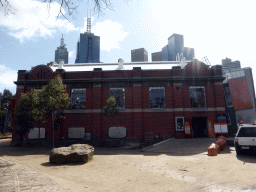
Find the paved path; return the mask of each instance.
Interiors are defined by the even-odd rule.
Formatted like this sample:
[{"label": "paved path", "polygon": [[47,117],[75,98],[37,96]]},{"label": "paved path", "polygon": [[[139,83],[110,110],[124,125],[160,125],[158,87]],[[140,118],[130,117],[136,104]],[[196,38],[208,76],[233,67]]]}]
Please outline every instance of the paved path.
[{"label": "paved path", "polygon": [[3,192],[35,192],[33,191],[41,192],[45,191],[54,192],[61,192],[67,191],[61,187],[50,179],[30,169],[23,166],[17,164],[1,157],[0,158],[0,191]]},{"label": "paved path", "polygon": [[207,152],[207,147],[208,149],[209,145],[215,141],[215,138],[195,138],[191,139],[172,139],[168,141],[158,144],[157,145],[150,148],[147,148],[142,151],[149,152],[170,153],[179,154],[196,154],[203,153]]}]

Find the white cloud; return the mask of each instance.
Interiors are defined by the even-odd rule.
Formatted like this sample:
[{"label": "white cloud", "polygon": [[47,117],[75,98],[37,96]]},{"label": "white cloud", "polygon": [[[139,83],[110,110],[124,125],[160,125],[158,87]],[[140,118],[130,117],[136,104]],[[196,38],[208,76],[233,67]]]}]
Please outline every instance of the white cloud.
[{"label": "white cloud", "polygon": [[75,49],[74,51],[70,51],[69,54],[69,58],[74,58],[75,56]]},{"label": "white cloud", "polygon": [[93,33],[98,36],[100,36],[100,49],[109,51],[112,49],[116,48],[120,49],[119,44],[120,41],[123,41],[126,36],[128,36],[129,33],[128,32],[124,32],[122,28],[123,26],[120,24],[116,22],[114,22],[110,20],[107,20],[103,22],[97,22],[92,28],[92,33]]},{"label": "white cloud", "polygon": [[[16,0],[12,0],[12,6],[16,9],[15,14],[4,17],[4,13],[0,11],[0,18],[1,16],[0,24],[8,29],[9,34],[17,38],[22,42],[26,39],[29,39],[33,37],[40,36],[44,37],[45,36],[50,36],[58,30],[56,29],[63,30],[69,32],[74,30],[78,30],[73,24],[68,21],[64,19],[60,19],[60,18],[56,20],[59,10],[60,4],[54,2],[50,4],[50,8],[49,10],[46,3],[33,0],[22,0],[24,1]],[[62,11],[64,14],[65,12],[63,9]]]},{"label": "white cloud", "polygon": [[5,66],[6,65],[0,65],[0,92],[2,92],[5,90],[3,89],[8,89],[13,93],[17,92],[16,91],[16,86],[13,82],[17,80],[17,71]]}]

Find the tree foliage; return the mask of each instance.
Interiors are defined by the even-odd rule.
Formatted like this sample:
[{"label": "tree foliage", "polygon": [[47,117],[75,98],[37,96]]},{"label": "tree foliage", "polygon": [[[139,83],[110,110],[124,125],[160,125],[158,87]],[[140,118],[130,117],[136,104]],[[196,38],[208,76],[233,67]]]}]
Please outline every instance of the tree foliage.
[{"label": "tree foliage", "polygon": [[[0,110],[0,130],[4,130],[3,129],[4,123],[5,114],[5,110],[1,110],[1,107]],[[1,99],[0,101],[0,107],[1,105]],[[0,131],[0,132],[1,132],[2,131]]]},{"label": "tree foliage", "polygon": [[61,114],[62,110],[69,107],[71,101],[69,95],[66,93],[65,88],[66,90],[66,85],[63,84],[60,76],[57,76],[45,86],[42,87],[42,97],[44,101],[45,112],[48,116],[53,114],[56,113],[53,120],[55,120],[56,116],[56,114]]},{"label": "tree foliage", "polygon": [[10,131],[11,127],[11,119],[10,121],[11,117],[10,118],[11,110],[11,104],[12,94],[10,90],[5,89],[3,93],[4,94],[0,93],[0,132],[3,129],[5,121],[5,117],[6,109],[8,113],[7,114],[7,130]]},{"label": "tree foliage", "polygon": [[[46,85],[42,87],[42,92],[37,90],[33,89],[29,92],[21,95],[20,99],[18,103],[15,108],[15,123],[21,127],[17,132],[19,135],[22,143],[22,138],[27,134],[32,127],[32,122],[37,122],[40,128],[41,123],[47,122],[47,117],[50,117],[52,119],[53,125],[57,115],[57,117],[63,118],[62,108],[67,108],[70,104],[70,99],[68,95],[65,91],[66,86],[62,84],[61,77],[57,76]],[[40,129],[39,134],[40,136]]]},{"label": "tree foliage", "polygon": [[102,108],[102,112],[103,110],[102,114],[105,116],[111,117],[115,117],[119,112],[117,106],[115,98],[112,96],[108,98],[106,102],[107,102],[107,105]]},{"label": "tree foliage", "polygon": [[6,109],[10,110],[10,102],[12,98],[12,92],[11,94],[10,90],[5,89],[3,93],[2,100],[1,110],[2,109]]},{"label": "tree foliage", "polygon": [[41,112],[38,111],[40,110],[36,108],[38,101],[39,97],[38,99],[39,91],[37,90],[33,89],[29,92],[21,95],[21,96],[18,103],[15,107],[15,125],[16,123],[19,127],[20,125],[20,129],[16,130],[20,138],[20,142],[22,143],[22,140],[25,134],[26,135],[32,128],[32,123]]}]

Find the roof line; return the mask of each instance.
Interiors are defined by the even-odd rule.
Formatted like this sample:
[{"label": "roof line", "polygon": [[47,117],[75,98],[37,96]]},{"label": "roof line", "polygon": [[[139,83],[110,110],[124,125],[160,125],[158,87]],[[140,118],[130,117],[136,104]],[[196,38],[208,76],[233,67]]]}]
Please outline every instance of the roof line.
[{"label": "roof line", "polygon": [[[123,65],[142,65],[140,64],[147,65],[164,64],[180,64],[180,62],[178,61],[158,61],[156,62],[137,62],[123,63]],[[91,63],[81,63],[77,64],[64,64],[63,66],[67,67],[82,66],[102,66],[107,65],[105,66],[112,65],[118,65],[118,63],[93,63],[95,64]],[[56,67],[59,65],[57,64],[56,64],[52,67]],[[186,63],[190,62],[190,60],[187,60]]]}]

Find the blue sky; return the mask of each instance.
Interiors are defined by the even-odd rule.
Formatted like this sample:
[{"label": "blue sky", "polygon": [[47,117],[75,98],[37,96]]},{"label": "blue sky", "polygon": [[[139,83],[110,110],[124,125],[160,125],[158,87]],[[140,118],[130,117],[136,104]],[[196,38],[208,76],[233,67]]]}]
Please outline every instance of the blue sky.
[{"label": "blue sky", "polygon": [[[227,57],[233,60],[240,60],[242,67],[253,67],[254,80],[256,77],[256,59],[255,55],[256,51],[255,1],[217,0],[213,1],[183,0],[112,0],[113,10],[105,10],[105,15],[100,16],[92,15],[92,32],[101,37],[101,42],[100,61],[105,63],[112,62],[117,62],[119,58],[123,58],[125,62],[131,62],[131,50],[144,47],[149,54],[149,61],[151,61],[151,53],[160,51],[167,43],[168,37],[175,33],[184,35],[184,46],[195,48],[195,57],[200,60],[206,55],[212,65],[221,64],[221,60]],[[62,17],[56,20],[58,14],[59,6],[56,2],[51,5],[51,9],[48,10],[46,4],[35,0],[9,0],[17,10],[14,15],[4,16],[2,8],[0,11],[0,93],[5,89],[10,89],[14,94],[16,91],[16,87],[13,83],[17,78],[17,70],[30,70],[33,65],[46,64],[54,60],[55,49],[60,45],[60,40],[63,32],[66,46],[69,52],[69,63],[73,64],[75,60],[76,50],[76,44],[79,38],[80,33],[86,31],[86,27],[87,9],[93,9],[93,4],[88,4],[87,0],[79,3],[78,13],[75,18],[69,17],[70,23]]]}]

